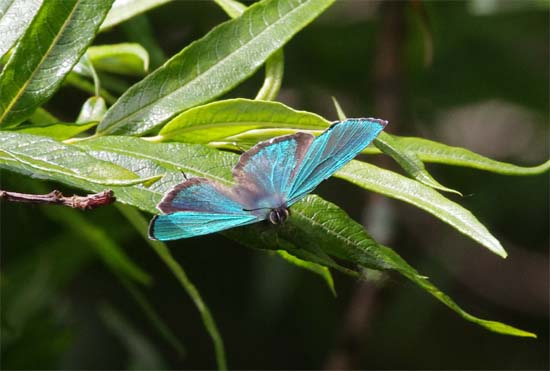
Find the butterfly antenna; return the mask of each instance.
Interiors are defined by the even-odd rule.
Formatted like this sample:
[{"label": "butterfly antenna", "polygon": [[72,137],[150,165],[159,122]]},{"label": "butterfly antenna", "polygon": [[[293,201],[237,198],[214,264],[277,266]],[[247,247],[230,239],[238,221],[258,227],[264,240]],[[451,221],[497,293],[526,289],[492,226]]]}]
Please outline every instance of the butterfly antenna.
[{"label": "butterfly antenna", "polygon": [[260,210],[267,209],[272,209],[268,207],[261,207],[263,208],[249,209],[242,209],[243,211],[247,211],[247,212]]},{"label": "butterfly antenna", "polygon": [[189,178],[184,171],[181,171],[181,172],[183,176],[186,181],[190,179]]}]

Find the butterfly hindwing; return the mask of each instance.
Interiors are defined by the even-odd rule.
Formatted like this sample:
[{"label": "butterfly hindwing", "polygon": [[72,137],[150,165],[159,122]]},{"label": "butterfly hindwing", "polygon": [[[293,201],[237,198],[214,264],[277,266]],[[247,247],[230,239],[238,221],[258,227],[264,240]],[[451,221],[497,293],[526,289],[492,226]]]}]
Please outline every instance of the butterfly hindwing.
[{"label": "butterfly hindwing", "polygon": [[280,206],[280,201],[284,201],[290,190],[297,170],[314,138],[311,134],[299,132],[294,134],[275,138],[260,143],[241,155],[238,163],[233,170],[233,175],[237,185],[235,191],[240,197],[241,202],[246,203],[249,209],[253,209]]},{"label": "butterfly hindwing", "polygon": [[315,188],[324,180],[328,178],[352,159],[368,145],[382,130],[387,123],[386,121],[377,119],[349,119],[344,121],[335,123],[312,142],[299,167],[288,195],[288,204],[289,206],[309,193]]},{"label": "butterfly hindwing", "polygon": [[253,223],[259,221],[258,218],[248,213],[239,214],[227,214],[192,211],[182,211],[169,214],[164,214],[156,215],[152,220],[149,229],[149,237],[155,239],[165,241],[193,237],[216,232],[235,227]]},{"label": "butterfly hindwing", "polygon": [[191,237],[211,233],[261,220],[258,216],[244,210],[244,206],[239,202],[231,189],[205,178],[192,178],[174,187],[156,207],[165,214],[156,216],[151,222],[149,230],[149,237],[160,240],[170,240]]}]

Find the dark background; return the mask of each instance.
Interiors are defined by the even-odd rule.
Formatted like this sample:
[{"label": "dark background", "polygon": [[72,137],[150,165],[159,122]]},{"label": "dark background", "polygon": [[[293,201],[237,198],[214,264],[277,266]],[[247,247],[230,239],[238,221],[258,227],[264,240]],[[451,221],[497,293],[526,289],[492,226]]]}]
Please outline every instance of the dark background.
[{"label": "dark background", "polygon": [[[498,335],[465,321],[413,284],[394,274],[376,283],[361,283],[335,272],[334,276],[338,295],[335,299],[320,278],[264,252],[247,249],[217,234],[169,243],[170,250],[206,299],[223,337],[230,369],[549,369],[549,174],[526,177],[505,176],[464,168],[429,164],[429,171],[443,184],[461,191],[466,197],[448,196],[473,212],[501,242],[510,255],[505,261],[431,216],[411,206],[372,194],[339,180],[327,181],[315,192],[337,204],[367,226],[367,230],[396,251],[472,314],[507,323],[539,334],[535,340]],[[492,158],[521,165],[536,165],[548,159],[549,85],[549,7],[540,1],[374,2],[376,1],[340,1],[285,46],[285,78],[279,99],[293,107],[336,119],[330,96],[337,97],[348,116],[372,116],[390,119],[389,133],[413,135],[465,147]],[[169,271],[113,206],[84,213],[68,209],[1,203],[2,369],[210,369],[215,367],[213,347],[195,307]],[[121,280],[106,267],[85,235],[65,222],[77,214],[116,243],[155,279],[151,286],[141,290],[185,348],[185,355],[176,351],[173,343],[160,336]],[[203,1],[177,1],[147,13],[152,30],[166,56],[171,56],[227,18],[214,3]],[[74,119],[87,95],[65,86],[46,107],[67,122]],[[55,188],[68,192],[83,192],[2,171],[2,188],[22,192],[47,192]],[[142,17],[99,36],[95,44],[136,40]],[[253,97],[264,78],[262,70],[228,96]],[[368,160],[399,171],[392,161],[378,155]]]}]

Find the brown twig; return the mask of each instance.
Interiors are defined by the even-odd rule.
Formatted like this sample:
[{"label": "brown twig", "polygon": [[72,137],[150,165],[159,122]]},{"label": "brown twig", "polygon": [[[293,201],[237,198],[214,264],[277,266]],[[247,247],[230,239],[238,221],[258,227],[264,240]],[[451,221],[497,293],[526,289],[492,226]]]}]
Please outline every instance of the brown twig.
[{"label": "brown twig", "polygon": [[40,204],[63,205],[83,210],[89,210],[113,203],[116,199],[112,190],[106,190],[95,194],[91,194],[84,196],[79,196],[75,195],[68,197],[64,196],[60,191],[56,190],[44,195],[27,194],[0,190],[0,199],[4,199],[8,201]]}]

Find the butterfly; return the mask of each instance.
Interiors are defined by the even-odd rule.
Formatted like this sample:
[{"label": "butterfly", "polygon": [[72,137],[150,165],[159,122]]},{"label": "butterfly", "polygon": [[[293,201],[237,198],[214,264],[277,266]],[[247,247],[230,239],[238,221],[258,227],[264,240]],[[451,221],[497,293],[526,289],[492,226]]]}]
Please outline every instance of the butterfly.
[{"label": "butterfly", "polygon": [[261,142],[242,154],[232,172],[236,184],[231,188],[206,178],[193,177],[173,187],[163,198],[157,207],[163,214],[154,216],[149,227],[149,238],[160,240],[172,240],[192,237],[216,232],[265,220],[269,220],[272,224],[282,224],[290,215],[289,207],[303,198],[362,151],[384,128],[388,121],[370,118],[359,118],[335,122],[317,137],[303,132],[277,137]]}]

